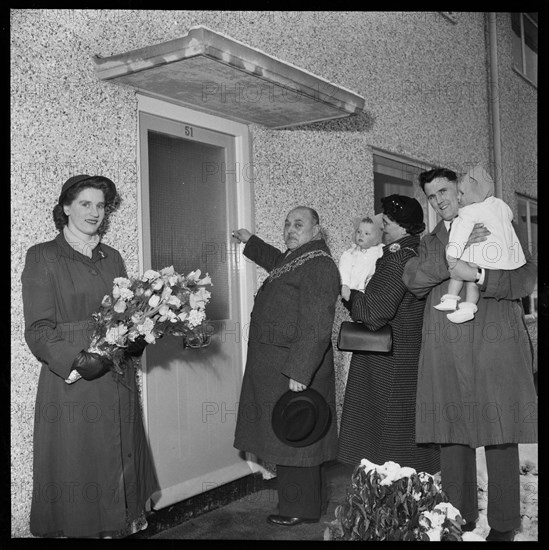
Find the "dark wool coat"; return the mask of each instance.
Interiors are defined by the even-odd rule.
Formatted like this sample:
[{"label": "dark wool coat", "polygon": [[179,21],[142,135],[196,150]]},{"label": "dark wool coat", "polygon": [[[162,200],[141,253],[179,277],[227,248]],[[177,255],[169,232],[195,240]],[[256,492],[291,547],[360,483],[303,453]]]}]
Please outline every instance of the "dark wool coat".
[{"label": "dark wool coat", "polygon": [[34,536],[90,537],[113,534],[123,529],[143,511],[145,502],[158,487],[142,422],[138,390],[134,373],[125,377],[122,383],[116,383],[110,373],[92,381],[80,380],[70,385],[65,382],[77,353],[87,348],[92,334],[91,315],[99,306],[104,295],[111,291],[114,277],[127,276],[122,258],[116,250],[101,243],[95,248],[91,259],[75,251],[60,233],[54,240],[31,247],[27,253],[22,279],[26,343],[42,365],[39,379],[35,413],[33,463],[33,497],[31,509],[30,528]]},{"label": "dark wool coat", "polygon": [[515,270],[487,270],[475,318],[462,324],[453,324],[448,321],[445,313],[433,308],[448,290],[449,274],[443,251],[448,242],[448,232],[442,221],[422,240],[418,257],[411,260],[406,266],[403,279],[408,288],[419,298],[427,298],[423,329],[423,346],[420,358],[417,401],[416,436],[419,442],[451,443],[468,445],[474,448],[487,445],[537,442],[537,397],[533,380],[533,365],[531,344],[525,322],[520,299],[533,291],[537,275],[537,267],[524,247],[527,264]]},{"label": "dark wool coat", "polygon": [[[244,254],[269,272],[276,268],[295,265],[291,261],[307,253],[324,253],[298,265],[270,281],[266,280],[257,293],[251,315],[247,359],[240,397],[234,445],[238,449],[252,453],[270,463],[288,466],[315,466],[334,458],[337,444],[337,425],[335,411],[335,387],[333,357],[331,338],[337,297],[339,292],[339,273],[324,240],[312,240],[287,255],[253,235],[244,247]],[[295,448],[282,443],[274,434],[271,423],[272,410],[277,401],[289,388],[290,378],[313,388],[322,394],[331,408],[332,418],[328,433],[319,441],[303,448]]]},{"label": "dark wool coat", "polygon": [[[420,350],[424,303],[408,292],[401,279],[405,263],[416,254],[420,238],[416,236],[406,236],[394,243],[384,247],[383,256],[377,261],[375,273],[363,293],[353,293],[351,315],[353,320],[363,322],[369,329],[376,330],[387,324],[391,326],[393,334],[393,345],[391,354],[353,353],[346,386],[340,430],[338,460],[346,463],[358,465],[363,458],[377,464],[393,461],[403,466],[415,468],[419,472],[435,473],[439,471],[439,449],[425,446],[417,446],[415,440],[415,402],[418,361]],[[398,251],[391,251],[398,246]]]}]

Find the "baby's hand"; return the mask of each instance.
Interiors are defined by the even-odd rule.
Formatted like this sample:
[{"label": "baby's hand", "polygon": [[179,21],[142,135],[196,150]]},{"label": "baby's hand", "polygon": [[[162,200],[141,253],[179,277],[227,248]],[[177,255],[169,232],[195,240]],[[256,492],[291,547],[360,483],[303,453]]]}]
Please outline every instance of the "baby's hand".
[{"label": "baby's hand", "polygon": [[350,287],[346,285],[342,285],[341,291],[341,295],[344,300],[348,301],[350,298],[351,293],[350,291]]},{"label": "baby's hand", "polygon": [[242,243],[246,243],[249,239],[251,237],[252,233],[246,229],[241,229],[233,230],[232,232],[232,236],[237,239]]}]

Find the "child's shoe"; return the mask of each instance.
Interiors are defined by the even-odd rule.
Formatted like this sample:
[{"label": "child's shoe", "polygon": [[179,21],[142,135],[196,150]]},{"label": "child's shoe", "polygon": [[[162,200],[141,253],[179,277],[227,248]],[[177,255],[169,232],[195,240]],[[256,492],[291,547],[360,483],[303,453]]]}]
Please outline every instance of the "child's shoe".
[{"label": "child's shoe", "polygon": [[474,303],[467,302],[463,302],[456,311],[447,315],[447,317],[451,322],[456,323],[462,323],[473,319],[478,309]]},{"label": "child's shoe", "polygon": [[443,311],[454,311],[458,308],[457,303],[461,298],[456,295],[446,294],[441,297],[440,303],[432,307],[438,310]]}]

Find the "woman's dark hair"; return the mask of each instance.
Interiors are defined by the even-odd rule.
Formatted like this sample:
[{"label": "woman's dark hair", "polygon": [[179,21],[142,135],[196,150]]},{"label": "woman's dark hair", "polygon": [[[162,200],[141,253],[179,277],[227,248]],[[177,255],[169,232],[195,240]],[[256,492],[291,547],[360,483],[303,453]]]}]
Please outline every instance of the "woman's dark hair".
[{"label": "woman's dark hair", "polygon": [[60,196],[59,201],[53,209],[53,217],[57,231],[62,231],[68,222],[68,217],[64,211],[63,206],[72,204],[81,191],[88,188],[93,188],[103,191],[105,199],[105,216],[98,230],[98,234],[102,235],[107,231],[108,227],[110,214],[117,210],[121,202],[121,196],[115,191],[100,177],[95,178],[91,177],[79,183],[77,183],[68,189]]},{"label": "woman's dark hair", "polygon": [[453,171],[442,167],[438,167],[433,169],[420,173],[418,177],[421,188],[425,192],[424,185],[431,182],[436,178],[445,178],[451,182],[457,181],[457,174]]},{"label": "woman's dark hair", "polygon": [[409,235],[416,235],[420,234],[424,231],[426,226],[424,222],[409,223],[403,222],[399,222],[393,219],[391,216],[387,215],[387,217],[399,225],[406,230]]}]

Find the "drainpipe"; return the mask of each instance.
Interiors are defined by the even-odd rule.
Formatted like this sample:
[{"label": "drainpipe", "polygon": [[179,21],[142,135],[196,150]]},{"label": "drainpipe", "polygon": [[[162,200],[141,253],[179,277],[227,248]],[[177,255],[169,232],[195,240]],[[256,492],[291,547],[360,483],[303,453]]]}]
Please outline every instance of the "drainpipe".
[{"label": "drainpipe", "polygon": [[495,173],[493,174],[495,187],[494,192],[496,197],[502,198],[502,175],[503,171],[502,166],[501,136],[500,115],[499,92],[498,64],[497,55],[497,23],[495,11],[488,13],[488,20],[490,56],[490,94],[492,117],[492,140],[494,151]]}]

